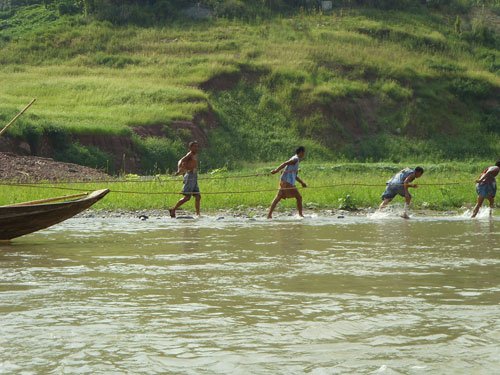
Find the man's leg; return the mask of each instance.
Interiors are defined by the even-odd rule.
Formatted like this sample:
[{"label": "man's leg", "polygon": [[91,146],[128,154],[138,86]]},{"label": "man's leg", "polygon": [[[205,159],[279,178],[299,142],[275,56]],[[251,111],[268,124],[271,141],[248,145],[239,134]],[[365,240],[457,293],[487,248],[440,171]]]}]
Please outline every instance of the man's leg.
[{"label": "man's leg", "polygon": [[484,199],[480,194],[477,199],[477,202],[473,210],[473,212],[471,218],[475,218],[479,210],[483,203]]},{"label": "man's leg", "polygon": [[490,197],[488,198],[490,206],[490,210],[489,214],[491,218],[493,215],[494,201],[494,197]]},{"label": "man's leg", "polygon": [[281,193],[279,192],[274,199],[269,210],[267,218],[270,219],[272,219],[272,214],[275,208],[279,202],[282,198]]},{"label": "man's leg", "polygon": [[383,200],[381,204],[380,203],[379,210],[380,210],[384,209],[392,200],[392,198],[386,198],[384,199]]},{"label": "man's leg", "polygon": [[296,195],[296,199],[298,212],[300,217],[303,217],[303,213],[302,198],[301,194],[297,191]]},{"label": "man's leg", "polygon": [[199,216],[200,216],[200,210],[201,196],[200,194],[196,194],[195,197],[195,205],[196,215]]},{"label": "man's leg", "polygon": [[407,195],[406,197],[405,195],[405,199],[404,210],[402,216],[404,218],[409,218],[409,217],[408,213],[411,202],[412,197],[410,196],[412,195]]},{"label": "man's leg", "polygon": [[176,210],[185,203],[191,199],[191,195],[186,195],[178,201],[174,208],[170,209],[169,210],[170,216],[173,218],[177,217],[176,216]]}]

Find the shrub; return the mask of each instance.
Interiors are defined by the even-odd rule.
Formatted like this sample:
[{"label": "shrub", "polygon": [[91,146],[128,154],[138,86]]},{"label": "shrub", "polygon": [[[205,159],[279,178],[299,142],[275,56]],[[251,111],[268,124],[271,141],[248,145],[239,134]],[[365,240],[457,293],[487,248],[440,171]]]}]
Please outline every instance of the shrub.
[{"label": "shrub", "polygon": [[227,0],[218,4],[215,9],[218,16],[230,18],[242,18],[245,13],[245,5],[242,1],[238,0]]},{"label": "shrub", "polygon": [[69,131],[59,126],[52,125],[48,125],[44,127],[44,133],[47,137],[51,143],[53,148],[56,150],[61,150],[65,149],[70,142],[71,137]]},{"label": "shrub", "polygon": [[344,197],[339,198],[338,200],[339,204],[338,208],[343,210],[352,211],[356,211],[357,209],[357,207],[352,197],[349,194]]},{"label": "shrub", "polygon": [[61,0],[57,5],[57,9],[60,15],[76,14],[81,12],[82,10],[78,3],[73,0]]},{"label": "shrub", "polygon": [[462,78],[457,78],[451,81],[450,86],[450,91],[462,99],[481,99],[487,97],[490,93],[492,89],[491,85],[488,82],[476,79],[465,77],[460,77]]},{"label": "shrub", "polygon": [[56,160],[73,163],[86,166],[93,168],[105,170],[109,173],[115,172],[113,170],[109,170],[111,165],[110,161],[114,158],[105,152],[96,147],[90,146],[85,146],[75,142],[76,143],[71,143],[61,150],[56,150],[54,157]]},{"label": "shrub", "polygon": [[35,154],[37,153],[42,135],[42,129],[39,127],[30,123],[25,123],[22,129],[22,134],[23,138],[27,141],[30,146],[32,153]]},{"label": "shrub", "polygon": [[150,137],[143,139],[137,137],[134,138],[134,142],[140,151],[141,157],[141,165],[143,172],[151,174],[166,173],[176,170],[178,159],[186,153],[185,147],[181,141],[162,138]]}]

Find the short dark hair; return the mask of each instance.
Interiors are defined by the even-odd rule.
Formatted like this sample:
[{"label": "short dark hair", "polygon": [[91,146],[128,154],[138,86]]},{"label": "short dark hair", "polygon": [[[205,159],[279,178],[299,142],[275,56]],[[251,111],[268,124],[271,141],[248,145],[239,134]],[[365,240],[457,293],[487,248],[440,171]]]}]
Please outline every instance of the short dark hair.
[{"label": "short dark hair", "polygon": [[189,141],[188,147],[191,148],[191,146],[195,145],[193,144],[198,144],[198,142],[196,141],[191,141],[190,143]]},{"label": "short dark hair", "polygon": [[498,167],[500,167],[500,160],[498,160],[495,165]]},{"label": "short dark hair", "polygon": [[418,166],[415,168],[415,172],[418,172],[422,174],[424,173],[424,169],[422,167]]},{"label": "short dark hair", "polygon": [[305,152],[305,148],[304,146],[300,146],[296,149],[295,153],[298,154],[302,152]]}]

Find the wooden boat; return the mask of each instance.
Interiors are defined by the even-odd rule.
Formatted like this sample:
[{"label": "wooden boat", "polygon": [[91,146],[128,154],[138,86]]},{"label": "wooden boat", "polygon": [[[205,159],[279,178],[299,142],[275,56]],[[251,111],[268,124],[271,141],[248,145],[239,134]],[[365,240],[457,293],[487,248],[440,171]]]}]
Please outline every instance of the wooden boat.
[{"label": "wooden boat", "polygon": [[37,201],[27,202],[4,206],[0,206],[0,240],[9,240],[27,234],[46,228],[61,222],[85,210],[104,197],[109,191],[109,189],[103,189],[89,193],[79,194]]}]

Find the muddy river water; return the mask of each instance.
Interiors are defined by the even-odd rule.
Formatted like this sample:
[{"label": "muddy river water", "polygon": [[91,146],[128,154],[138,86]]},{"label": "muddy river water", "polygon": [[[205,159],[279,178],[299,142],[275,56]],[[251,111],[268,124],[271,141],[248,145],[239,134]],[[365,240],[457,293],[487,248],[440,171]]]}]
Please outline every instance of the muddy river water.
[{"label": "muddy river water", "polygon": [[329,374],[348,373],[391,374],[424,374],[433,373],[494,374],[500,370],[500,219],[469,220],[464,217],[423,217],[404,220],[399,218],[335,217],[284,218],[273,221],[214,217],[203,217],[197,220],[114,218],[87,218],[73,219],[47,230],[0,245],[0,373],[39,374],[122,374]]}]

